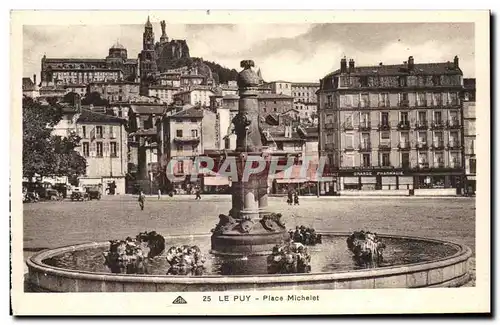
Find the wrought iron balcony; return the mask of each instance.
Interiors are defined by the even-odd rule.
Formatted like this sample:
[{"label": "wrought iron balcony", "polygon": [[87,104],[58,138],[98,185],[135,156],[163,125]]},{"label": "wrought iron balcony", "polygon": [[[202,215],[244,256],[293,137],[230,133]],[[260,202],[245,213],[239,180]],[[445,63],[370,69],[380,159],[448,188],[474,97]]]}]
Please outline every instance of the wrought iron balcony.
[{"label": "wrought iron balcony", "polygon": [[391,126],[390,128],[390,123],[382,123],[378,125],[378,129],[381,130],[390,130]]},{"label": "wrought iron balcony", "polygon": [[450,150],[457,150],[461,149],[461,145],[460,145],[459,141],[452,141],[448,143],[447,148]]},{"label": "wrought iron balcony", "polygon": [[415,129],[419,130],[423,130],[428,128],[428,125],[427,121],[418,121],[420,122],[416,122],[415,127]]},{"label": "wrought iron balcony", "polygon": [[399,150],[409,150],[411,149],[410,142],[408,141],[402,141],[404,142],[400,142],[398,145]]},{"label": "wrought iron balcony", "polygon": [[366,122],[364,123],[360,123],[358,127],[360,131],[367,131],[371,130],[371,124],[370,122]]},{"label": "wrought iron balcony", "polygon": [[185,136],[187,137],[176,137],[174,138],[174,142],[183,143],[196,143],[200,142],[200,137],[189,137]]},{"label": "wrought iron balcony", "polygon": [[382,151],[390,151],[391,149],[391,144],[389,143],[380,143],[379,146],[379,150]]},{"label": "wrought iron balcony", "polygon": [[428,146],[426,142],[419,142],[418,144],[417,142],[416,148],[419,150],[428,150],[429,147]]},{"label": "wrought iron balcony", "polygon": [[428,169],[429,167],[429,163],[427,162],[419,162],[417,168],[420,169]]},{"label": "wrought iron balcony", "polygon": [[416,106],[417,107],[427,107],[427,101],[417,101]]},{"label": "wrought iron balcony", "polygon": [[444,145],[443,141],[437,141],[439,142],[434,142],[432,145],[432,149],[437,150],[442,150],[444,149]]},{"label": "wrought iron balcony", "polygon": [[444,127],[444,125],[442,121],[435,121],[436,122],[433,122],[431,127],[433,128],[431,129],[443,129]]},{"label": "wrought iron balcony", "polygon": [[352,123],[344,123],[343,125],[343,129],[346,130],[353,130],[354,128]]},{"label": "wrought iron balcony", "polygon": [[409,101],[407,100],[402,100],[399,102],[399,106],[402,107],[409,107]]},{"label": "wrought iron balcony", "polygon": [[461,123],[457,120],[450,120],[448,121],[447,122],[447,127],[451,129],[457,129],[461,127],[460,124]]},{"label": "wrought iron balcony", "polygon": [[407,121],[400,121],[398,124],[398,129],[401,130],[409,130],[410,128],[410,123]]},{"label": "wrought iron balcony", "polygon": [[368,152],[366,151],[371,151],[372,149],[371,143],[369,142],[364,142],[366,143],[361,143],[359,146],[359,151]]}]

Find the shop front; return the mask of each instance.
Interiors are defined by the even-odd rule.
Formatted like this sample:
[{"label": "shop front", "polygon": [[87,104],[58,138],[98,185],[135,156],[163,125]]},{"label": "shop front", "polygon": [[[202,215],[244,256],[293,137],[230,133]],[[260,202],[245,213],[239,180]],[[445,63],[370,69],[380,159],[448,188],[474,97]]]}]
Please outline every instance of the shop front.
[{"label": "shop front", "polygon": [[462,186],[464,177],[462,169],[439,169],[441,170],[431,169],[426,170],[418,169],[377,169],[350,169],[338,170],[339,177],[340,189],[343,191],[355,190],[360,191],[385,190],[404,190],[427,189],[446,189],[453,188],[457,189],[457,195]]}]

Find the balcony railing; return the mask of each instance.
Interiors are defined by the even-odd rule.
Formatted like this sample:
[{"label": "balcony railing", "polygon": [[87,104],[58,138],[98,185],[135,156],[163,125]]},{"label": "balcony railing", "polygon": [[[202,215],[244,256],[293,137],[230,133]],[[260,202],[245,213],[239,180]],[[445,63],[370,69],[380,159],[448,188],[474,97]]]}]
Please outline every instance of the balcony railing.
[{"label": "balcony railing", "polygon": [[427,107],[427,101],[417,101],[416,106],[419,107]]},{"label": "balcony railing", "polygon": [[443,150],[444,148],[444,142],[440,141],[436,142],[435,141],[432,145],[432,149],[437,150]]},{"label": "balcony railing", "polygon": [[361,122],[358,127],[360,131],[364,131],[371,130],[371,123],[369,122]]},{"label": "balcony railing", "polygon": [[399,106],[402,107],[409,107],[409,101],[407,100],[402,100],[399,102]]},{"label": "balcony railing", "polygon": [[420,162],[419,164],[418,162],[417,168],[422,169],[428,169],[429,167],[429,163],[427,162]]},{"label": "balcony railing", "polygon": [[398,129],[401,130],[406,130],[410,129],[410,123],[407,121],[400,121],[398,124]]},{"label": "balcony railing", "polygon": [[444,162],[435,162],[434,165],[435,168],[444,168],[445,166]]},{"label": "balcony railing", "polygon": [[417,142],[416,148],[420,150],[428,150],[428,146],[426,142],[419,142],[418,144]]},{"label": "balcony railing", "polygon": [[378,107],[390,107],[390,104],[391,103],[382,101],[378,103]]},{"label": "balcony railing", "polygon": [[436,121],[432,123],[432,129],[440,129],[444,128],[444,125],[442,121]]},{"label": "balcony railing", "polygon": [[459,162],[451,162],[450,165],[451,168],[461,168],[461,163]]},{"label": "balcony railing", "polygon": [[447,146],[448,149],[453,150],[457,150],[461,148],[460,142],[458,141],[450,141]]},{"label": "balcony railing", "polygon": [[370,142],[364,142],[359,145],[359,151],[371,151],[372,147]]},{"label": "balcony railing", "polygon": [[190,137],[186,136],[184,137],[176,137],[174,138],[174,142],[178,142],[189,143],[187,142],[195,143],[200,141],[200,137]]},{"label": "balcony railing", "polygon": [[398,148],[401,150],[410,150],[411,148],[409,141],[403,141],[398,144]]},{"label": "balcony railing", "polygon": [[344,123],[343,125],[343,129],[346,130],[353,130],[354,128],[352,123]]},{"label": "balcony railing", "polygon": [[379,146],[379,150],[384,151],[391,150],[391,144],[389,143],[380,143]]},{"label": "balcony railing", "polygon": [[390,124],[388,123],[382,123],[378,125],[378,129],[381,130],[390,130]]},{"label": "balcony railing", "polygon": [[427,121],[417,121],[415,125],[415,129],[420,130],[427,129],[428,127],[428,125]]},{"label": "balcony railing", "polygon": [[460,122],[457,120],[450,120],[448,121],[447,122],[447,127],[451,129],[460,128]]}]

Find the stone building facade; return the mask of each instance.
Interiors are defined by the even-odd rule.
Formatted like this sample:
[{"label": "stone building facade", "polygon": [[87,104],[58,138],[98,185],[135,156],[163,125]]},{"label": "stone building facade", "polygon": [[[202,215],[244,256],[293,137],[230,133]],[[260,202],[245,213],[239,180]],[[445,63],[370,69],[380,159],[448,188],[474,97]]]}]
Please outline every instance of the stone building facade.
[{"label": "stone building facade", "polygon": [[93,82],[88,85],[88,93],[96,92],[100,94],[102,99],[107,99],[110,103],[119,102],[127,102],[135,99],[139,97],[140,84],[135,82],[121,81],[108,81],[104,82]]},{"label": "stone building facade", "polygon": [[466,180],[466,191],[471,194],[475,193],[476,187],[476,107],[475,103],[476,91],[476,86],[475,79],[464,79],[463,109],[464,141],[464,161]]},{"label": "stone building facade", "polygon": [[463,129],[460,95],[463,89],[462,73],[457,56],[452,62],[416,64],[411,56],[402,65],[383,65],[356,67],[354,60],[342,59],[340,69],[323,77],[319,93],[319,107],[320,155],[327,157],[331,174],[336,177],[332,183],[323,184],[322,193],[346,190],[364,190],[397,189],[401,190],[438,189],[443,193],[452,193],[463,186],[463,145],[462,141]]},{"label": "stone building facade", "polygon": [[294,108],[299,111],[301,119],[308,120],[313,120],[315,115],[317,115],[317,97],[316,93],[319,89],[320,85],[319,83],[292,83],[292,95],[294,99]]}]

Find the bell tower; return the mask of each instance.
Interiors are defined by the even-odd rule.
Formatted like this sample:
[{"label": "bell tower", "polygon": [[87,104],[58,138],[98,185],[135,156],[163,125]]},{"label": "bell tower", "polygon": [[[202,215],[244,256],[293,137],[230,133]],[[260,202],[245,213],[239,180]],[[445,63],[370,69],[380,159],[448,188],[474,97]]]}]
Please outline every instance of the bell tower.
[{"label": "bell tower", "polygon": [[157,71],[156,54],[154,47],[154,34],[152,25],[149,16],[146,22],[143,35],[143,48],[139,56],[140,62],[140,67],[141,89],[140,91],[141,95],[148,95],[148,88],[154,77],[154,75]]}]

